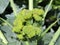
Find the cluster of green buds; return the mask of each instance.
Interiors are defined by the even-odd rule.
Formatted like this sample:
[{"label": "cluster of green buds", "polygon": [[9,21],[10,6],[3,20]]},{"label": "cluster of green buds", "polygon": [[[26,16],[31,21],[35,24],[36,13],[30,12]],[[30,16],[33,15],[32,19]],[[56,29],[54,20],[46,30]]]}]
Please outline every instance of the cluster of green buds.
[{"label": "cluster of green buds", "polygon": [[21,11],[20,12],[16,17],[16,18],[14,22],[13,32],[15,32],[17,36],[18,39],[21,40],[26,39],[26,38],[30,39],[36,36],[40,36],[42,31],[41,27],[39,22],[41,22],[43,18],[44,10],[42,9],[36,9],[30,10],[24,9]]}]

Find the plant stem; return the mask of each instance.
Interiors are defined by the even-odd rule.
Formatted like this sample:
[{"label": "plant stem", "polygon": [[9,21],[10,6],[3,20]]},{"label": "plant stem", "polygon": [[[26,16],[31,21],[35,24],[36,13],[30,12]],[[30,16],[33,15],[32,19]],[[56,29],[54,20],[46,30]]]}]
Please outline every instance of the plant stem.
[{"label": "plant stem", "polygon": [[17,12],[17,10],[13,0],[10,0],[10,3],[13,11],[16,17],[17,13],[16,10]]},{"label": "plant stem", "polygon": [[29,10],[32,10],[33,8],[33,0],[29,0]]},{"label": "plant stem", "polygon": [[0,38],[2,39],[3,43],[8,44],[8,42],[1,31],[0,29]]},{"label": "plant stem", "polygon": [[12,28],[13,26],[5,20],[4,19],[0,17],[0,19],[6,23]]},{"label": "plant stem", "polygon": [[27,44],[25,45],[29,45],[29,42],[28,41],[24,42]]},{"label": "plant stem", "polygon": [[54,26],[59,20],[60,19],[57,20],[53,23],[43,32],[41,36],[43,37],[49,30],[50,28],[51,30],[52,26]]},{"label": "plant stem", "polygon": [[59,36],[60,34],[60,26],[54,35],[50,43],[48,44],[50,45],[54,45],[54,44]]},{"label": "plant stem", "polygon": [[52,3],[54,1],[52,0],[51,0],[46,10],[44,16],[44,20],[46,16]]}]

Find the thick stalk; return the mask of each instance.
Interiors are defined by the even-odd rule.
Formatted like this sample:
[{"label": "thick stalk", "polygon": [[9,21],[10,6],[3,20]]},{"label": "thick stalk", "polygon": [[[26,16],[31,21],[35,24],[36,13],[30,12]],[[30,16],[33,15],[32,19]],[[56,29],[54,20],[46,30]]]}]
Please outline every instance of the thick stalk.
[{"label": "thick stalk", "polygon": [[33,8],[33,0],[29,0],[29,10],[32,10]]},{"label": "thick stalk", "polygon": [[29,45],[29,42],[27,41],[24,43],[27,45]]}]

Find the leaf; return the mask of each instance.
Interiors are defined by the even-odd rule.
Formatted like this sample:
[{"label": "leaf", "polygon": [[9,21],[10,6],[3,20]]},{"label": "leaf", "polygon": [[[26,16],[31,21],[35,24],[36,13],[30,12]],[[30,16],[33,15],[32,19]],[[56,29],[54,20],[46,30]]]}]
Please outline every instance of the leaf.
[{"label": "leaf", "polygon": [[[15,37],[16,39],[16,37],[15,33],[12,32],[12,28],[7,25],[3,25],[5,26],[1,26],[1,30],[5,32],[4,34],[8,41],[11,42],[12,42],[14,41],[16,40],[10,37]],[[11,41],[11,40],[12,40],[13,41]]]},{"label": "leaf", "polygon": [[13,41],[15,42],[9,42],[8,45],[21,45],[21,42],[17,41]]},{"label": "leaf", "polygon": [[16,44],[20,45],[21,43],[21,41],[16,40],[16,34],[12,32],[12,28],[7,25],[3,25],[5,26],[1,26],[1,28],[5,36],[8,41],[8,45],[18,45]]},{"label": "leaf", "polygon": [[52,39],[53,33],[49,32],[51,33],[47,33],[42,39],[44,41],[44,45],[48,45],[51,39]]},{"label": "leaf", "polygon": [[9,3],[9,0],[0,0],[0,14],[2,14],[5,10]]},{"label": "leaf", "polygon": [[5,15],[5,17],[6,17],[8,22],[13,25],[14,19],[15,19],[15,15],[12,13],[10,14]]},{"label": "leaf", "polygon": [[16,42],[11,42],[7,45],[16,45]]},{"label": "leaf", "polygon": [[60,45],[60,35],[55,44],[56,45]]},{"label": "leaf", "polygon": [[31,43],[30,41],[30,45],[37,45],[37,42],[36,41],[32,41]]},{"label": "leaf", "polygon": [[[52,9],[52,5],[51,5],[48,10],[48,12]],[[46,5],[45,8],[45,12],[46,10],[47,9],[49,5]]]}]

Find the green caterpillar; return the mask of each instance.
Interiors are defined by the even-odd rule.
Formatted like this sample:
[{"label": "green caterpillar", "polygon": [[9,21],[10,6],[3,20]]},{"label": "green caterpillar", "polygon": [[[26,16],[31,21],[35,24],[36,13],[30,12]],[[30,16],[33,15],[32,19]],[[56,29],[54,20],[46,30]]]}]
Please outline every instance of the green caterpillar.
[{"label": "green caterpillar", "polygon": [[23,9],[17,16],[14,22],[13,33],[14,31],[17,35],[17,38],[20,40],[26,39],[26,37],[30,39],[34,37],[35,36],[40,36],[40,34],[42,31],[40,24],[41,23],[37,23],[42,21],[44,12],[43,9],[33,9],[32,11],[25,9]]}]

